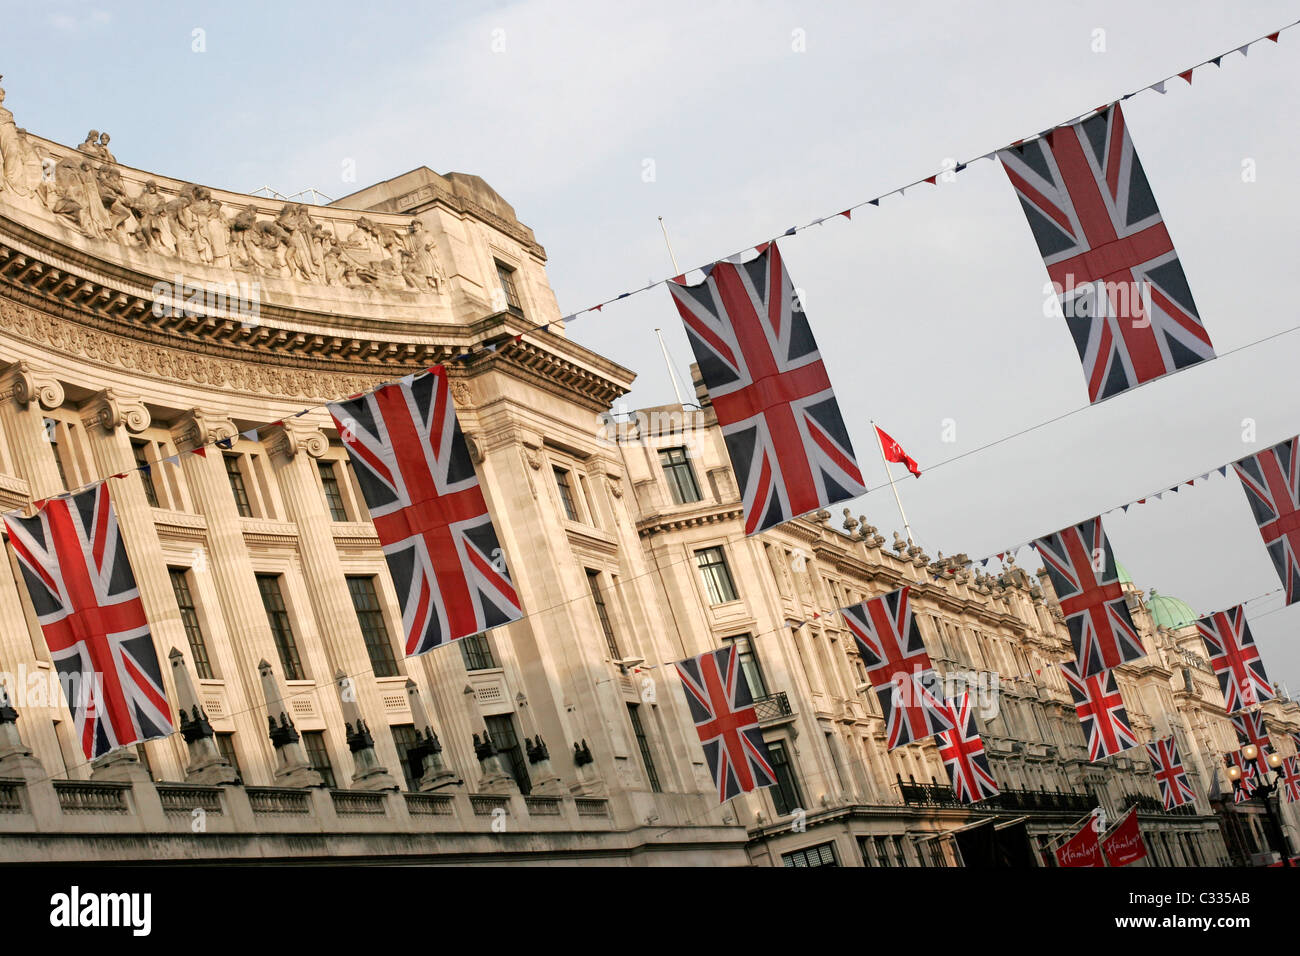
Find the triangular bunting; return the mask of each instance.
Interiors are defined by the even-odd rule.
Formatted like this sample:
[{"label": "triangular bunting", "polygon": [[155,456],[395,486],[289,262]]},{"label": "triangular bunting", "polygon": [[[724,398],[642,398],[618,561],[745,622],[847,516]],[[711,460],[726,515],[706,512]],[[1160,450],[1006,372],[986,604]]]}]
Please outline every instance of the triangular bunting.
[{"label": "triangular bunting", "polygon": [[932,185],[937,185],[937,174],[929,177],[923,181]]},{"label": "triangular bunting", "polygon": [[1276,43],[1280,40],[1279,39],[1280,31],[1269,34],[1266,38]]},{"label": "triangular bunting", "polygon": [[847,219],[851,220],[851,215],[852,209],[847,209],[839,213],[839,215]]},{"label": "triangular bunting", "polygon": [[1217,56],[1208,61],[1209,62],[1216,66],[1221,68],[1221,56]]},{"label": "triangular bunting", "polygon": [[1166,93],[1166,89],[1165,85],[1166,81],[1162,80],[1150,86],[1149,88],[1163,95]]},{"label": "triangular bunting", "polygon": [[1192,80],[1193,70],[1189,69],[1185,71],[1177,74],[1182,78],[1190,85],[1192,84]]},{"label": "triangular bunting", "polygon": [[880,203],[880,198],[875,198],[871,200],[870,199],[869,204],[874,206],[879,207]]}]

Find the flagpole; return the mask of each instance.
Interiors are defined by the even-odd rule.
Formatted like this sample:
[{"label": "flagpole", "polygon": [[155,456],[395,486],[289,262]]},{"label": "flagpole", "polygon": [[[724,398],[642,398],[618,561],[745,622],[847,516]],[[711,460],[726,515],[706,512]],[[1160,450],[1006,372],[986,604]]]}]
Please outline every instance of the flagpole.
[{"label": "flagpole", "polygon": [[[655,331],[658,338],[678,404],[684,406],[684,402],[680,390],[677,377],[660,328],[656,328]],[[673,266],[675,275],[680,275],[680,269],[669,239],[663,217],[659,215],[658,219]]]},{"label": "flagpole", "polygon": [[903,522],[909,546],[915,544],[913,536],[902,505],[883,447],[883,443],[880,438],[880,431],[875,425],[874,420],[870,420],[885,470]]}]

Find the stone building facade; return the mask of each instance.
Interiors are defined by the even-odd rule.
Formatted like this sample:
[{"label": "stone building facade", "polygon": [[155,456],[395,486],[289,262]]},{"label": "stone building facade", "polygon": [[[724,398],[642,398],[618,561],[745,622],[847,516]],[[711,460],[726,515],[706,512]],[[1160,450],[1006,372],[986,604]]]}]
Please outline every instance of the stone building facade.
[{"label": "stone building facade", "polygon": [[[1049,585],[1015,566],[994,579],[902,544],[891,549],[865,520],[809,516],[753,539],[743,538],[738,494],[710,409],[654,408],[630,425],[607,415],[634,374],[569,340],[545,274],[545,251],[509,205],[479,177],[418,169],[324,207],[280,203],[181,182],[121,165],[97,132],[75,150],[20,131],[0,98],[0,507],[8,511],[107,477],[173,706],[186,708],[181,733],[87,763],[9,545],[0,582],[0,664],[11,698],[0,710],[0,845],[7,859],[404,859],[423,862],[578,862],[742,865],[960,863],[953,833],[987,819],[1025,827],[1036,846],[1061,833],[1099,800],[1112,813],[1157,792],[1140,756],[1089,765],[1065,687],[1052,669],[1067,644]],[[454,400],[527,617],[415,659],[402,658],[400,609],[346,452],[322,403],[446,362]],[[983,728],[1005,797],[992,810],[955,807],[930,743],[885,752],[879,710],[834,608],[912,582],[927,638],[940,665],[996,687]],[[733,641],[759,686],[764,731],[781,763],[781,787],[719,806],[671,662]],[[1216,689],[1180,684],[1176,636],[1149,624],[1138,591],[1130,595],[1153,654],[1121,675],[1139,735],[1179,732],[1207,741]],[[1142,812],[1160,861],[1190,865],[1228,859],[1218,815],[1200,801],[1192,813]],[[1277,718],[1297,724],[1292,703]]]}]

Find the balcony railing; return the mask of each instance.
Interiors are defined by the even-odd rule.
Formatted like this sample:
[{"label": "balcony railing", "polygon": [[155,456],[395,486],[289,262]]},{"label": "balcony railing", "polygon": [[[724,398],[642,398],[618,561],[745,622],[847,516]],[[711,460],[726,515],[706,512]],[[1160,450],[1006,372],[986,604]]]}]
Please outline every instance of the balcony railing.
[{"label": "balcony railing", "polygon": [[792,716],[792,710],[785,692],[779,692],[761,697],[755,698],[754,703],[757,717],[760,722]]},{"label": "balcony railing", "polygon": [[[1062,811],[1085,813],[1096,807],[1096,798],[1088,794],[1022,790],[1004,790],[998,796],[981,801],[973,807],[977,809]],[[900,783],[900,791],[905,804],[918,806],[963,807],[970,806],[957,800],[950,786],[940,784]]]},{"label": "balcony railing", "polygon": [[1147,794],[1126,794],[1121,802],[1124,809],[1136,805],[1140,812],[1165,813],[1177,815],[1195,815],[1197,811],[1192,804],[1183,804],[1170,810],[1165,810],[1162,800]]}]

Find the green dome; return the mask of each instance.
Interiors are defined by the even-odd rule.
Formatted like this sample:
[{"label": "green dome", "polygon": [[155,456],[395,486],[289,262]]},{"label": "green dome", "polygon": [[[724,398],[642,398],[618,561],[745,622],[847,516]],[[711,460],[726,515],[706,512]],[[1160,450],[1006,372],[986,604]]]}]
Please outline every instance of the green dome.
[{"label": "green dome", "polygon": [[1119,582],[1122,584],[1132,584],[1133,580],[1126,568],[1122,563],[1117,560],[1115,561]]},{"label": "green dome", "polygon": [[1146,604],[1155,625],[1175,629],[1194,623],[1200,617],[1192,608],[1183,601],[1175,597],[1159,594],[1152,588]]}]

